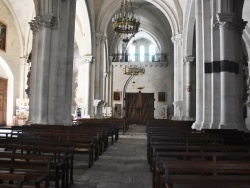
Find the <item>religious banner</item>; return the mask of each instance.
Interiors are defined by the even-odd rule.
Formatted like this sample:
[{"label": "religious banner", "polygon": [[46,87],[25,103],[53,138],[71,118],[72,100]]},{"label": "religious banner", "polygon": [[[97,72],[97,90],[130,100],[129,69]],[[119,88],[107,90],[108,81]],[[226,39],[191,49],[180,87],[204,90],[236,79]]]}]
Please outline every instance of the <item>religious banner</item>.
[{"label": "religious banner", "polygon": [[0,49],[4,51],[6,51],[6,33],[7,27],[5,23],[4,25],[4,23],[0,21]]}]

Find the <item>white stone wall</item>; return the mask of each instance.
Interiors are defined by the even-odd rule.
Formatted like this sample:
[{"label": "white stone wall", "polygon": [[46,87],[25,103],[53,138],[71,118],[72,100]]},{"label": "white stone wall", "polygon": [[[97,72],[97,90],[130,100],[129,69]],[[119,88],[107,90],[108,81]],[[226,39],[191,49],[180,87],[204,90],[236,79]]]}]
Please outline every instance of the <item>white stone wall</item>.
[{"label": "white stone wall", "polygon": [[[173,101],[171,101],[172,96],[171,95],[172,89],[173,91],[171,80],[171,66],[166,63],[152,62],[154,63],[142,63],[142,65],[145,65],[145,75],[135,76],[129,83],[126,92],[129,93],[138,93],[139,91],[138,87],[145,87],[140,91],[143,93],[154,93],[155,100],[154,105],[155,110],[154,112],[154,116],[157,120],[162,118],[160,115],[162,110],[163,105],[168,105],[168,118],[172,116],[171,108]],[[113,63],[113,91],[122,91],[122,96],[123,94],[124,86],[130,75],[123,75],[123,67],[127,63]],[[166,92],[166,102],[158,102],[158,92]],[[122,104],[122,117],[126,116],[125,115],[125,111],[123,108],[123,100],[119,101],[113,101],[113,113],[115,104]],[[133,88],[133,82],[135,83]]]},{"label": "white stone wall", "polygon": [[[8,65],[11,71],[14,76],[14,89],[13,108],[15,105],[15,99],[19,97],[19,93],[20,81],[19,82],[20,76],[20,59],[21,55],[20,48],[21,44],[17,29],[15,23],[14,18],[11,14],[11,13],[5,4],[2,0],[0,0],[0,20],[5,23],[7,24],[6,48],[6,52],[0,50],[0,55]],[[6,74],[2,72],[4,70],[0,69],[0,75],[4,75]],[[13,111],[15,114],[15,107]],[[9,98],[9,93],[8,96]],[[12,117],[7,117],[10,118]]]}]

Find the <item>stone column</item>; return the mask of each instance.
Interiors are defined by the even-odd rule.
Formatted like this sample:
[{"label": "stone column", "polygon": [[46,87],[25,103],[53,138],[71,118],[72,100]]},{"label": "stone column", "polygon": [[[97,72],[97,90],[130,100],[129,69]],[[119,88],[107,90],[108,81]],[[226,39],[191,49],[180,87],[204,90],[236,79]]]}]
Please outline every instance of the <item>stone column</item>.
[{"label": "stone column", "polygon": [[177,104],[181,101],[183,101],[183,69],[182,50],[182,34],[178,34],[173,37],[172,36],[172,41],[174,44],[174,104],[174,115],[172,119],[175,120],[176,120],[180,119],[179,115],[179,111],[178,106]]},{"label": "stone column", "polygon": [[25,75],[26,71],[27,58],[23,57],[21,57],[20,60],[20,91],[19,98],[21,99],[25,98],[25,88],[26,82],[25,82],[27,75]]},{"label": "stone column", "polygon": [[220,43],[221,75],[220,73],[221,79],[221,101],[220,106],[221,104],[220,123],[219,128],[235,128],[233,124],[234,124],[235,118],[235,108],[230,104],[234,103],[235,99],[234,94],[235,91],[232,91],[236,88],[232,88],[235,82],[235,71],[236,66],[239,67],[235,63],[233,58],[230,53],[234,53],[234,43],[229,42],[234,38],[232,30],[232,20],[234,16],[233,14],[223,14],[219,13],[217,16],[220,26]]},{"label": "stone column", "polygon": [[72,85],[73,63],[74,37],[76,0],[66,0],[62,1],[56,0],[52,1],[42,0],[36,2],[37,17],[29,23],[34,34],[33,41],[32,57],[30,99],[30,118],[29,123],[46,124],[62,124],[67,125],[71,124],[71,115]]},{"label": "stone column", "polygon": [[[103,77],[103,72],[104,64],[106,61],[105,48],[106,38],[107,37],[102,34],[98,33],[96,33],[96,46],[97,44],[96,52],[95,71],[95,81],[94,96],[94,100],[99,100],[104,101],[103,94],[104,90],[103,89],[104,82]],[[102,109],[103,103],[98,103],[102,105],[100,105],[96,106],[98,107],[96,117],[102,117]]]},{"label": "stone column", "polygon": [[235,55],[235,62],[238,63],[239,67],[239,74],[235,74],[235,99],[235,127],[236,127],[241,130],[247,130],[243,117],[243,105],[244,101],[243,96],[243,63],[242,44],[242,38],[243,30],[244,30],[247,23],[247,22],[240,18],[236,17],[234,17],[233,22],[235,27],[234,31],[235,43],[235,49],[234,47]]},{"label": "stone column", "polygon": [[211,27],[210,22],[211,24],[211,13],[210,0],[203,0],[202,3],[202,14],[203,42],[203,59],[202,63],[204,68],[203,71],[203,112],[202,123],[201,127],[206,129],[210,128],[212,116],[212,95],[211,84],[212,74],[211,76],[212,71],[211,70],[207,71],[207,66],[208,64],[210,68],[211,66]]},{"label": "stone column", "polygon": [[174,37],[172,37],[172,41],[174,45],[174,104],[173,102],[174,107],[174,111],[173,118],[171,119],[175,120],[178,119],[178,110],[176,105],[175,102],[178,101],[178,70],[177,55],[177,49],[178,51],[177,44],[177,39],[176,41]]},{"label": "stone column", "polygon": [[191,117],[191,95],[192,91],[191,84],[191,69],[192,63],[194,59],[194,57],[188,56],[186,57],[185,57],[186,73],[186,88],[185,92],[186,98],[186,115],[185,119],[188,120],[193,120],[193,117]]},{"label": "stone column", "polygon": [[91,101],[90,97],[91,89],[90,84],[91,86],[91,66],[93,58],[93,56],[85,56],[75,59],[76,63],[78,67],[78,73],[77,80],[78,88],[77,86],[76,96],[75,100],[77,104],[77,106],[83,108],[84,113],[83,116],[85,118],[90,118],[90,113]]},{"label": "stone column", "polygon": [[212,21],[211,19],[211,27],[213,28],[212,33],[212,61],[210,71],[211,69],[212,75],[212,89],[211,87],[212,93],[212,116],[211,123],[210,127],[213,129],[217,129],[219,128],[220,116],[220,103],[221,99],[220,88],[220,40],[219,25],[218,21],[216,17],[213,17]]},{"label": "stone column", "polygon": [[108,100],[108,73],[107,72],[103,72],[103,99],[105,102],[107,106]]},{"label": "stone column", "polygon": [[201,129],[201,124],[203,117],[203,78],[204,74],[203,57],[203,45],[202,26],[202,1],[200,0],[195,0],[195,8],[196,16],[195,14],[196,20],[196,113],[195,122],[192,127],[192,128],[197,129]]}]

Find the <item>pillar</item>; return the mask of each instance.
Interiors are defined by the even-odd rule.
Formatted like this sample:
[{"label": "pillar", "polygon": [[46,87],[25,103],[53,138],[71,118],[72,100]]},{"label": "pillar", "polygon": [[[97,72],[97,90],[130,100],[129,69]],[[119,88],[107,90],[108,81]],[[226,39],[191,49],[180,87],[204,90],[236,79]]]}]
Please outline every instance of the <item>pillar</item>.
[{"label": "pillar", "polygon": [[29,123],[44,124],[59,124],[68,125],[72,123],[71,118],[72,83],[73,65],[74,36],[76,0],[66,0],[62,1],[58,0],[51,1],[45,0],[36,1],[36,17],[30,23],[31,29],[33,32],[33,40],[31,76],[30,97],[30,116]]},{"label": "pillar", "polygon": [[234,92],[235,87],[231,87],[236,85],[235,84],[235,75],[238,68],[238,64],[234,61],[234,57],[232,57],[230,53],[233,53],[234,49],[234,43],[229,42],[234,38],[234,36],[232,30],[232,20],[234,16],[233,14],[225,14],[219,13],[217,16],[219,22],[220,34],[220,64],[221,70],[220,75],[221,81],[220,79],[221,87],[221,102],[220,121],[219,128],[235,128],[233,124],[234,124],[235,120],[235,108],[231,105],[234,103],[235,99]]},{"label": "pillar", "polygon": [[20,83],[20,87],[19,98],[21,99],[25,98],[25,89],[26,81],[25,83],[27,75],[26,74],[25,75],[26,71],[27,58],[23,57],[21,57],[20,60],[20,81],[19,79]]},{"label": "pillar", "polygon": [[244,102],[245,102],[243,98],[243,63],[242,44],[242,40],[243,30],[244,30],[247,23],[247,22],[240,18],[236,17],[234,17],[233,22],[235,29],[234,27],[235,49],[234,47],[235,55],[235,62],[237,62],[239,66],[238,73],[239,74],[235,74],[235,99],[236,97],[235,104],[235,126],[233,127],[237,127],[240,130],[247,130],[244,120],[243,107]]},{"label": "pillar", "polygon": [[202,1],[200,0],[195,0],[195,7],[196,27],[196,114],[195,121],[192,127],[192,128],[197,129],[201,129],[201,124],[203,117],[203,76],[204,72],[203,59],[203,46],[202,27]]},{"label": "pillar", "polygon": [[96,53],[95,70],[94,95],[94,100],[100,100],[103,102],[99,102],[97,108],[97,114],[94,115],[99,118],[102,117],[102,108],[104,100],[104,87],[103,89],[104,81],[104,72],[103,70],[105,62],[106,64],[105,46],[106,40],[106,36],[100,33],[96,33]]},{"label": "pillar", "polygon": [[194,59],[194,57],[188,56],[186,57],[185,57],[186,73],[186,86],[185,90],[186,100],[186,114],[185,119],[188,120],[193,120],[193,117],[191,117],[191,106],[192,108],[191,101],[192,88],[191,85],[191,69],[192,63]]},{"label": "pillar", "polygon": [[212,49],[211,53],[212,59],[211,67],[212,79],[212,89],[211,87],[212,95],[212,117],[210,127],[213,129],[217,129],[219,128],[220,116],[220,103],[221,99],[220,88],[221,81],[220,83],[220,39],[219,24],[215,14],[211,21],[212,34],[211,32],[212,39],[211,42]]},{"label": "pillar", "polygon": [[[207,129],[210,128],[212,116],[212,98],[211,81],[212,77],[211,72],[212,74],[211,67],[211,24],[210,26],[211,20],[211,15],[210,0],[203,0],[202,3],[202,29],[203,37],[202,35],[203,41],[203,48],[202,46],[203,52],[203,61],[201,62],[203,66],[203,94],[203,112],[202,119],[201,128]],[[206,66],[208,65],[209,67]]]},{"label": "pillar", "polygon": [[179,120],[180,118],[179,108],[178,104],[182,101],[183,101],[183,68],[182,49],[182,45],[183,35],[182,34],[178,34],[172,37],[172,41],[174,45],[174,104],[174,115],[172,119],[175,120]]},{"label": "pillar", "polygon": [[78,107],[82,108],[84,113],[83,114],[82,116],[85,118],[90,118],[91,98],[91,67],[93,60],[93,56],[83,56],[76,59],[75,60],[76,63],[78,68],[77,85],[78,85],[77,88],[75,99],[76,102]]}]

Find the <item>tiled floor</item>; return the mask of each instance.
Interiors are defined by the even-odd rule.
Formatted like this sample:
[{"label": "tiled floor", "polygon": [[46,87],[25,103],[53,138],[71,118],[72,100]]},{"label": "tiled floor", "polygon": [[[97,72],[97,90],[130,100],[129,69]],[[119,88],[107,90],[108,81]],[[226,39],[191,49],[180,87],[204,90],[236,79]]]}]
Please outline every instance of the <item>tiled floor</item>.
[{"label": "tiled floor", "polygon": [[100,156],[100,157],[90,169],[86,168],[86,162],[80,160],[80,156],[76,156],[76,160],[74,176],[75,183],[70,187],[75,188],[151,188],[152,175],[149,169],[146,156],[146,141],[145,126],[141,125],[131,125],[129,131],[124,135],[120,135],[119,141],[114,144],[108,147],[107,151]]}]

